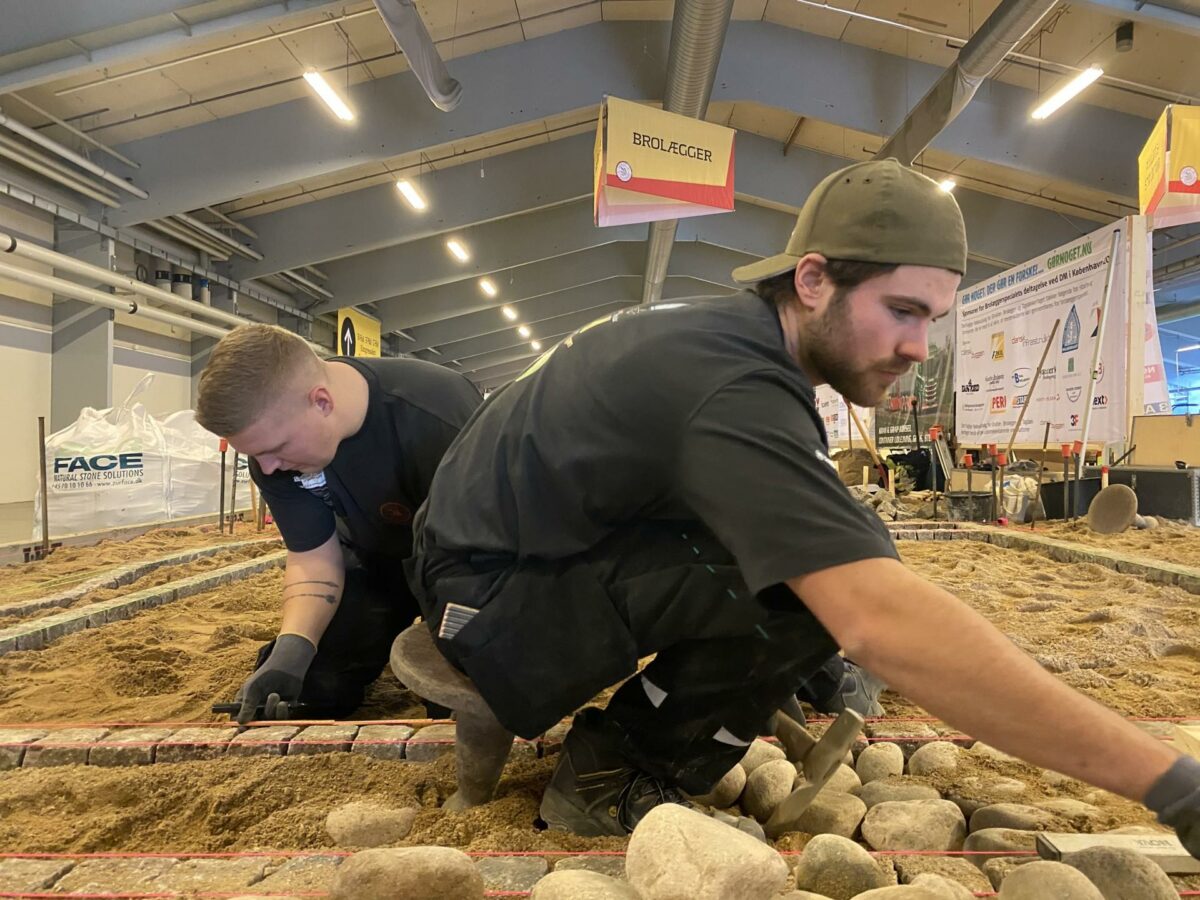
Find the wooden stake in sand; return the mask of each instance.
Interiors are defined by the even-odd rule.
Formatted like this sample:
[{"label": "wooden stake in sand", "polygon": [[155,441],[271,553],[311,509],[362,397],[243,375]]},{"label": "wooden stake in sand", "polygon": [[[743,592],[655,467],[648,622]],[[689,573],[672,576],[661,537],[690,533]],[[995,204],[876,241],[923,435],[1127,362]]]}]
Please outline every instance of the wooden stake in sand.
[{"label": "wooden stake in sand", "polygon": [[[847,406],[850,416],[875,464],[879,469],[881,474],[887,471],[889,471],[882,461],[877,451],[869,437],[860,419],[854,409],[851,403],[847,401]],[[864,478],[864,487],[868,484]]]},{"label": "wooden stake in sand", "polygon": [[251,507],[253,519],[256,527],[256,531],[262,532],[263,527],[259,511],[259,503],[255,483],[251,477],[250,483]]},{"label": "wooden stake in sand", "polygon": [[1023,406],[1022,406],[1005,451],[1006,456],[1010,455],[1024,417],[1031,404],[1038,381],[1050,347],[1053,342],[1060,324],[1061,320],[1057,318],[1045,343],[1042,354],[1035,372]]}]

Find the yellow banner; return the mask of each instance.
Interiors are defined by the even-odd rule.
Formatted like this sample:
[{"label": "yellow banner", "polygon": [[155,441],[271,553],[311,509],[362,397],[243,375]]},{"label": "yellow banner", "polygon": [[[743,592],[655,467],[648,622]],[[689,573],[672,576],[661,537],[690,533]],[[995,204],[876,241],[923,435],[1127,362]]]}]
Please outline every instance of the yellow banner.
[{"label": "yellow banner", "polygon": [[734,204],[734,153],[732,129],[610,96],[602,106],[596,139],[594,208],[596,225],[616,225],[731,211]]},{"label": "yellow banner", "polygon": [[1160,117],[1138,157],[1139,175],[1139,205],[1141,214],[1151,213],[1165,191],[1165,170],[1167,147],[1167,115],[1165,111]]},{"label": "yellow banner", "polygon": [[1200,107],[1167,105],[1139,157],[1139,203],[1143,213],[1153,215],[1155,227],[1200,221],[1200,111]]},{"label": "yellow banner", "polygon": [[353,308],[339,308],[337,318],[338,325],[337,336],[337,351],[339,355],[354,357],[381,357],[380,321],[368,316]]}]

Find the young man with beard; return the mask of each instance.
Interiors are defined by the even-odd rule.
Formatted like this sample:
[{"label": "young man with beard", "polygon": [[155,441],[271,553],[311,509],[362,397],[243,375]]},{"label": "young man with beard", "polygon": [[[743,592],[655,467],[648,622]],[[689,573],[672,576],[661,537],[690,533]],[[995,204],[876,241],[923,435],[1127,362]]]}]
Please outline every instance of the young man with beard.
[{"label": "young man with beard", "polygon": [[248,325],[237,328],[217,344],[201,377],[196,408],[197,421],[250,458],[250,474],[271,510],[288,550],[283,586],[283,615],[278,637],[260,649],[255,670],[238,692],[240,724],[255,718],[288,718],[288,705],[302,700],[309,718],[343,718],[361,703],[365,689],[388,663],[392,640],[420,614],[405,581],[402,565],[411,552],[413,513],[422,503],[441,457],[481,401],[473,384],[460,374],[422,360],[336,357],[323,362],[300,337],[274,325]]},{"label": "young man with beard", "polygon": [[784,253],[733,272],[746,293],[625,310],[574,334],[492,398],[446,454],[419,517],[411,581],[441,652],[469,676],[503,724],[531,738],[607,687],[635,673],[638,658],[657,653],[653,662],[619,688],[605,710],[587,708],[575,718],[540,809],[549,826],[585,834],[623,834],[655,805],[707,792],[740,758],[776,709],[840,647],[907,697],[961,730],[1016,755],[1151,805],[1200,854],[1200,766],[1049,675],[967,605],[904,567],[883,524],[850,496],[831,463],[813,387],[827,382],[853,404],[873,406],[910,366],[926,358],[928,323],[951,312],[966,263],[965,226],[954,198],[916,171],[888,159],[856,164],[826,177],[807,199]]}]

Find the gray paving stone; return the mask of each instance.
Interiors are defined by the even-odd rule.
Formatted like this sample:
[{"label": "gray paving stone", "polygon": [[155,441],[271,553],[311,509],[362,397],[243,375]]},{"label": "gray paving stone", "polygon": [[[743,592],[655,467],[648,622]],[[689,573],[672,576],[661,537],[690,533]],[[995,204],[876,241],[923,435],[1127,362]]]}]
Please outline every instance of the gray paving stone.
[{"label": "gray paving stone", "polygon": [[55,893],[101,893],[106,894],[151,892],[156,880],[161,877],[179,861],[173,858],[120,858],[116,859],[90,859],[79,862],[54,885]]},{"label": "gray paving stone", "polygon": [[16,639],[15,649],[20,651],[40,649],[46,645],[46,637],[44,629],[37,625],[32,625],[27,628],[16,628],[9,634]]},{"label": "gray paving stone", "polygon": [[333,752],[349,752],[355,737],[359,730],[358,726],[350,725],[314,725],[303,728],[289,743],[286,751],[288,756],[316,755]]},{"label": "gray paving stone", "polygon": [[217,892],[233,891],[249,887],[262,878],[269,862],[268,858],[256,857],[231,859],[194,859],[182,860],[161,875],[153,878],[150,884],[150,891],[175,892]]},{"label": "gray paving stone", "polygon": [[89,765],[108,766],[126,766],[151,764],[155,761],[155,752],[157,744],[171,734],[171,728],[150,727],[116,730],[105,737],[102,743],[91,748],[88,758]]},{"label": "gray paving stone", "polygon": [[453,752],[456,733],[456,724],[426,726],[416,731],[408,742],[405,752],[405,759],[415,762],[427,762],[435,759],[444,754]]},{"label": "gray paving stone", "polygon": [[235,737],[230,741],[227,753],[231,756],[283,756],[287,748],[287,742],[301,730],[300,726],[278,725],[251,728]]},{"label": "gray paving stone", "polygon": [[475,865],[483,878],[485,889],[492,891],[530,891],[535,883],[549,871],[549,864],[545,858],[538,856],[519,856],[507,857],[497,856],[477,858]]},{"label": "gray paving stone", "polygon": [[50,888],[57,880],[74,866],[74,862],[54,859],[21,859],[0,859],[0,889],[9,892],[38,892]]},{"label": "gray paving stone", "polygon": [[44,633],[46,642],[48,643],[74,632],[84,630],[87,626],[86,615],[74,610],[41,618],[37,623]]},{"label": "gray paving stone", "polygon": [[222,756],[226,751],[229,742],[237,733],[237,727],[189,727],[174,732],[159,745],[156,751],[156,761],[160,763],[212,759]]},{"label": "gray paving stone", "polygon": [[[63,729],[52,731],[28,747],[22,765],[24,767],[44,767],[75,764],[86,764],[91,744],[109,734],[108,728],[89,728],[81,727]],[[54,746],[57,744],[74,744],[82,746]]]},{"label": "gray paving stone", "polygon": [[26,750],[25,744],[38,740],[46,735],[47,731],[43,729],[0,729],[0,771],[19,767],[22,763]]},{"label": "gray paving stone", "polygon": [[408,726],[388,725],[368,725],[360,728],[352,747],[352,752],[365,754],[376,758],[396,760],[405,759],[406,744],[402,743],[414,735],[414,729]]},{"label": "gray paving stone", "polygon": [[610,856],[571,856],[559,858],[554,864],[554,870],[582,870],[591,871],[611,877],[621,879],[625,879],[625,858],[622,854]]},{"label": "gray paving stone", "polygon": [[316,855],[291,858],[253,886],[256,893],[276,893],[288,891],[304,892],[328,890],[336,873],[337,866],[343,861],[344,856]]}]

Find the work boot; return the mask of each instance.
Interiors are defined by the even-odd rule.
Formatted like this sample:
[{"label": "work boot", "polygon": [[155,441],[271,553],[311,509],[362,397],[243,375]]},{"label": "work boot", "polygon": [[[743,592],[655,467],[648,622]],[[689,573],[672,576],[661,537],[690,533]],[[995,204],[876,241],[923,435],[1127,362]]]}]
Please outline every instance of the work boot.
[{"label": "work boot", "polygon": [[689,808],[695,808],[679,791],[648,774],[631,767],[619,753],[619,738],[604,726],[601,710],[589,708],[577,715],[564,741],[558,761],[541,803],[540,816],[551,829],[567,831],[584,836],[623,835],[630,833],[650,810],[663,803],[677,803]]},{"label": "work boot", "polygon": [[827,713],[839,713],[848,709],[858,713],[865,718],[884,716],[884,711],[878,699],[887,686],[883,681],[857,664],[847,660],[841,684],[838,690],[820,707],[820,711]]}]

